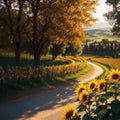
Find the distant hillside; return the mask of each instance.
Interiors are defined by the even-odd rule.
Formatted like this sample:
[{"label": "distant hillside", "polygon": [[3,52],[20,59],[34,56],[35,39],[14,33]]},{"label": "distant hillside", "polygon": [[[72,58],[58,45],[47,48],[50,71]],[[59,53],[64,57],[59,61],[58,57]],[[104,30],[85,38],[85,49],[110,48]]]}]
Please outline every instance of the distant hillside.
[{"label": "distant hillside", "polygon": [[86,33],[88,37],[89,40],[100,40],[104,39],[113,40],[117,40],[118,41],[119,40],[120,42],[120,37],[114,36],[112,34],[109,30],[101,29],[90,29],[92,30],[87,30]]},{"label": "distant hillside", "polygon": [[88,27],[84,27],[84,29],[85,31],[98,29],[101,30],[101,29],[104,30],[110,30],[111,28],[111,26],[107,23],[101,22],[97,22],[99,23],[96,23],[92,26]]}]

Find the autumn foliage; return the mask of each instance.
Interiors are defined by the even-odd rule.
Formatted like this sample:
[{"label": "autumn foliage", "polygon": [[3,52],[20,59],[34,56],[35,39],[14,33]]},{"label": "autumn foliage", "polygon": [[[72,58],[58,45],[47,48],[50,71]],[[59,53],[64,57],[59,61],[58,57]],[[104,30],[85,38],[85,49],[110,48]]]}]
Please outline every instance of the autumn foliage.
[{"label": "autumn foliage", "polygon": [[[44,0],[20,0],[16,1],[12,0],[1,0],[0,3],[0,28],[4,29],[9,32],[8,38],[10,37],[11,45],[14,49],[16,60],[16,66],[20,67],[22,63],[21,58],[21,56],[22,44],[28,46],[29,45],[32,51],[32,53],[34,57],[34,65],[39,67],[40,63],[41,56],[42,54],[44,49],[48,47],[48,45],[51,45],[58,42],[55,41],[60,41],[57,43],[63,42],[66,44],[69,42],[75,41],[75,42],[79,40],[81,43],[86,40],[86,35],[83,29],[83,25],[88,26],[92,25],[96,20],[93,16],[93,11],[94,13],[96,8],[97,2],[97,0]],[[28,43],[27,45],[25,44]]]}]

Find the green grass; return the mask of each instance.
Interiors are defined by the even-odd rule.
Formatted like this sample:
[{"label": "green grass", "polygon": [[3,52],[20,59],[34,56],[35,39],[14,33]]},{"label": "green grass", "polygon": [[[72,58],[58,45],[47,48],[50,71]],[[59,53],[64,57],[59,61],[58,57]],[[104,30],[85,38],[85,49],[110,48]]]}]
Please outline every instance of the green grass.
[{"label": "green grass", "polygon": [[107,66],[98,62],[92,61],[94,63],[98,65],[103,68],[104,72],[103,74],[98,77],[98,79],[106,79],[109,73],[110,68]]},{"label": "green grass", "polygon": [[69,62],[64,60],[60,60],[56,59],[57,60],[52,61],[54,60],[41,60],[41,65],[44,66],[49,66],[56,65],[54,66],[58,65],[62,65],[69,64]]},{"label": "green grass", "polygon": [[105,39],[114,40],[118,40],[119,42],[120,38],[116,36],[113,36],[111,32],[110,31],[98,30],[89,30],[88,32],[87,30],[88,38],[88,39],[93,40],[98,40]]},{"label": "green grass", "polygon": [[51,86],[55,86],[59,84],[60,85],[63,83],[70,83],[68,82],[73,81],[78,78],[85,74],[90,73],[88,72],[92,71],[93,67],[92,66],[88,64],[89,65],[84,68],[84,69],[77,73],[69,75],[67,75],[64,77],[56,77],[54,80],[50,81],[49,82],[49,78],[45,80],[42,81],[42,84],[41,82],[33,85],[33,84],[31,85],[21,86],[20,85],[18,89],[18,85],[16,89],[12,87],[8,86],[5,86],[5,90],[4,88],[3,91],[0,95],[0,99],[5,98],[11,96],[12,96],[26,92],[31,91],[33,91],[39,89],[39,90],[43,88],[49,88]]},{"label": "green grass", "polygon": [[[14,57],[0,56],[0,64],[3,68],[7,68],[9,66],[15,66],[15,58]],[[23,59],[22,60],[22,65],[27,67],[28,66],[33,64],[33,60],[29,59],[30,60],[26,59],[27,60]]]},{"label": "green grass", "polygon": [[74,80],[82,76],[83,75],[87,74],[88,73],[93,70],[93,69],[92,65],[88,64],[84,69],[77,73],[69,75],[67,75],[64,77],[56,77],[56,81],[60,82],[64,82]]},{"label": "green grass", "polygon": [[[51,61],[51,57],[46,57],[48,58],[42,58],[42,60],[40,62],[41,65],[44,66],[59,65],[64,65],[69,63],[69,61],[60,59],[57,59],[53,61],[52,59]],[[0,56],[0,65],[5,69],[9,66],[15,66],[15,58],[14,57]],[[23,59],[22,57],[22,66],[27,67],[29,66],[33,66],[33,59]]]},{"label": "green grass", "polygon": [[98,77],[98,79],[105,79],[107,76],[109,72],[110,68],[109,66],[98,62],[93,59],[97,57],[93,56],[84,56],[82,57],[86,60],[90,60],[94,63],[98,65],[103,68],[104,72],[103,74]]}]

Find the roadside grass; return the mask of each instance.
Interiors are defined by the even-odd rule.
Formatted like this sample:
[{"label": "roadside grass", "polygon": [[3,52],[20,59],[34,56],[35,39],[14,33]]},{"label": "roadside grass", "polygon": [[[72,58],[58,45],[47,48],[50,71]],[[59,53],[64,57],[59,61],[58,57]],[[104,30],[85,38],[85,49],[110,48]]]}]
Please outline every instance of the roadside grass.
[{"label": "roadside grass", "polygon": [[98,64],[100,66],[104,69],[104,72],[101,76],[97,77],[102,79],[103,77],[103,79],[107,78],[107,74],[108,75],[110,70],[113,69],[120,69],[120,58],[113,58],[103,57],[89,56],[83,56],[85,55],[81,56],[86,60],[90,60],[96,64]]},{"label": "roadside grass", "polygon": [[[0,65],[2,66],[6,73],[4,74],[6,75],[4,83],[1,88],[2,88],[0,92],[0,98],[2,98],[20,93],[24,93],[26,91],[30,91],[38,89],[47,88],[58,85],[62,83],[68,83],[69,85],[69,81],[74,80],[79,77],[87,73],[92,70],[92,66],[88,65],[87,64],[86,60],[84,60],[80,57],[75,58],[70,56],[62,57],[63,56],[58,56],[58,58],[56,60],[52,61],[52,55],[42,56],[40,63],[41,61],[41,67],[42,65],[43,69],[47,66],[48,67],[47,70],[49,71],[46,71],[48,75],[46,76],[43,75],[43,77],[34,79],[35,78],[37,73],[33,73],[33,75],[30,80],[29,82],[29,79],[20,78],[20,82],[19,83],[15,82],[17,81],[17,78],[14,78],[15,75],[23,75],[19,73],[19,70],[17,73],[17,69],[14,69],[15,65],[15,59],[13,54],[11,52],[11,56],[9,53],[9,56],[2,54],[4,55],[0,55]],[[65,74],[61,76],[62,75],[57,75],[62,77],[56,77],[56,75],[52,75],[54,76],[51,78],[51,74],[55,74],[54,72],[49,74],[50,70],[54,70],[50,68],[54,67],[52,68],[57,67],[58,69],[59,72],[60,68],[63,72],[64,71],[67,69],[64,66],[66,66],[66,64],[69,68],[69,70],[72,69],[73,73],[70,74],[68,70],[67,70],[68,74],[65,75]],[[33,60],[32,56],[28,57],[30,56],[26,54],[22,54],[22,64],[26,69],[27,71],[27,66],[29,71],[30,70],[29,67],[32,66],[33,62]],[[11,78],[12,76],[14,77],[11,79],[8,78],[7,74],[8,66],[12,68],[12,67],[14,68],[10,70],[16,70],[11,72],[13,73],[9,74]],[[76,72],[78,73],[74,73],[74,69],[76,69],[80,63],[81,64],[78,69],[80,69]],[[77,67],[71,67],[70,67],[70,65],[74,66],[74,65]],[[26,71],[24,70],[21,72],[25,73]],[[28,73],[25,77],[29,76],[29,74]],[[60,66],[59,69],[58,66],[59,66]],[[31,71],[34,72],[34,71],[35,70]],[[62,66],[64,67],[63,69]],[[31,76],[31,73],[30,74]]]},{"label": "roadside grass", "polygon": [[107,79],[109,72],[110,68],[108,66],[98,62],[94,61],[91,61],[94,63],[98,65],[102,68],[103,68],[104,71],[102,75],[101,75],[96,79]]},{"label": "roadside grass", "polygon": [[82,55],[82,58],[86,60],[90,60],[97,57],[94,56],[88,55]]},{"label": "roadside grass", "polygon": [[29,91],[30,92],[37,90],[39,90],[45,88],[52,88],[58,85],[62,85],[63,83],[68,84],[70,83],[68,82],[74,81],[78,78],[85,74],[89,73],[93,68],[92,66],[88,64],[86,67],[79,72],[74,74],[63,76],[65,77],[54,77],[56,78],[51,81],[50,82],[49,78],[44,80],[38,81],[37,83],[29,85],[21,86],[17,87],[16,89],[12,87],[6,85],[5,87],[4,85],[4,88],[0,95],[0,99],[5,98],[16,95],[24,93]]},{"label": "roadside grass", "polygon": [[104,69],[104,73],[100,76],[98,77],[101,79],[107,79],[109,72],[111,69],[120,69],[120,58],[109,58],[103,57],[105,58],[97,57],[91,57],[91,59],[88,55],[88,57],[85,57],[89,59],[96,64],[97,64],[103,68]]},{"label": "roadside grass", "polygon": [[77,79],[77,78],[81,77],[81,76],[86,74],[93,70],[93,69],[92,65],[88,64],[84,69],[77,73],[69,75],[67,75],[64,77],[56,77],[56,81],[59,82],[65,82]]}]

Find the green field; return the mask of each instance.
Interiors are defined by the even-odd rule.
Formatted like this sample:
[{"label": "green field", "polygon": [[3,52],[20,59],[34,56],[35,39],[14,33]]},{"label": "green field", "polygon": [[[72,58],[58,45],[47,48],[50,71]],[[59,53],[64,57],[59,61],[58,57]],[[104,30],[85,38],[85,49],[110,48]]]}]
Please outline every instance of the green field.
[{"label": "green field", "polygon": [[120,39],[119,37],[115,36],[112,35],[112,32],[111,32],[107,30],[90,30],[86,31],[89,41],[90,40],[98,40],[107,39],[111,41],[111,40],[115,40],[119,41]]}]

